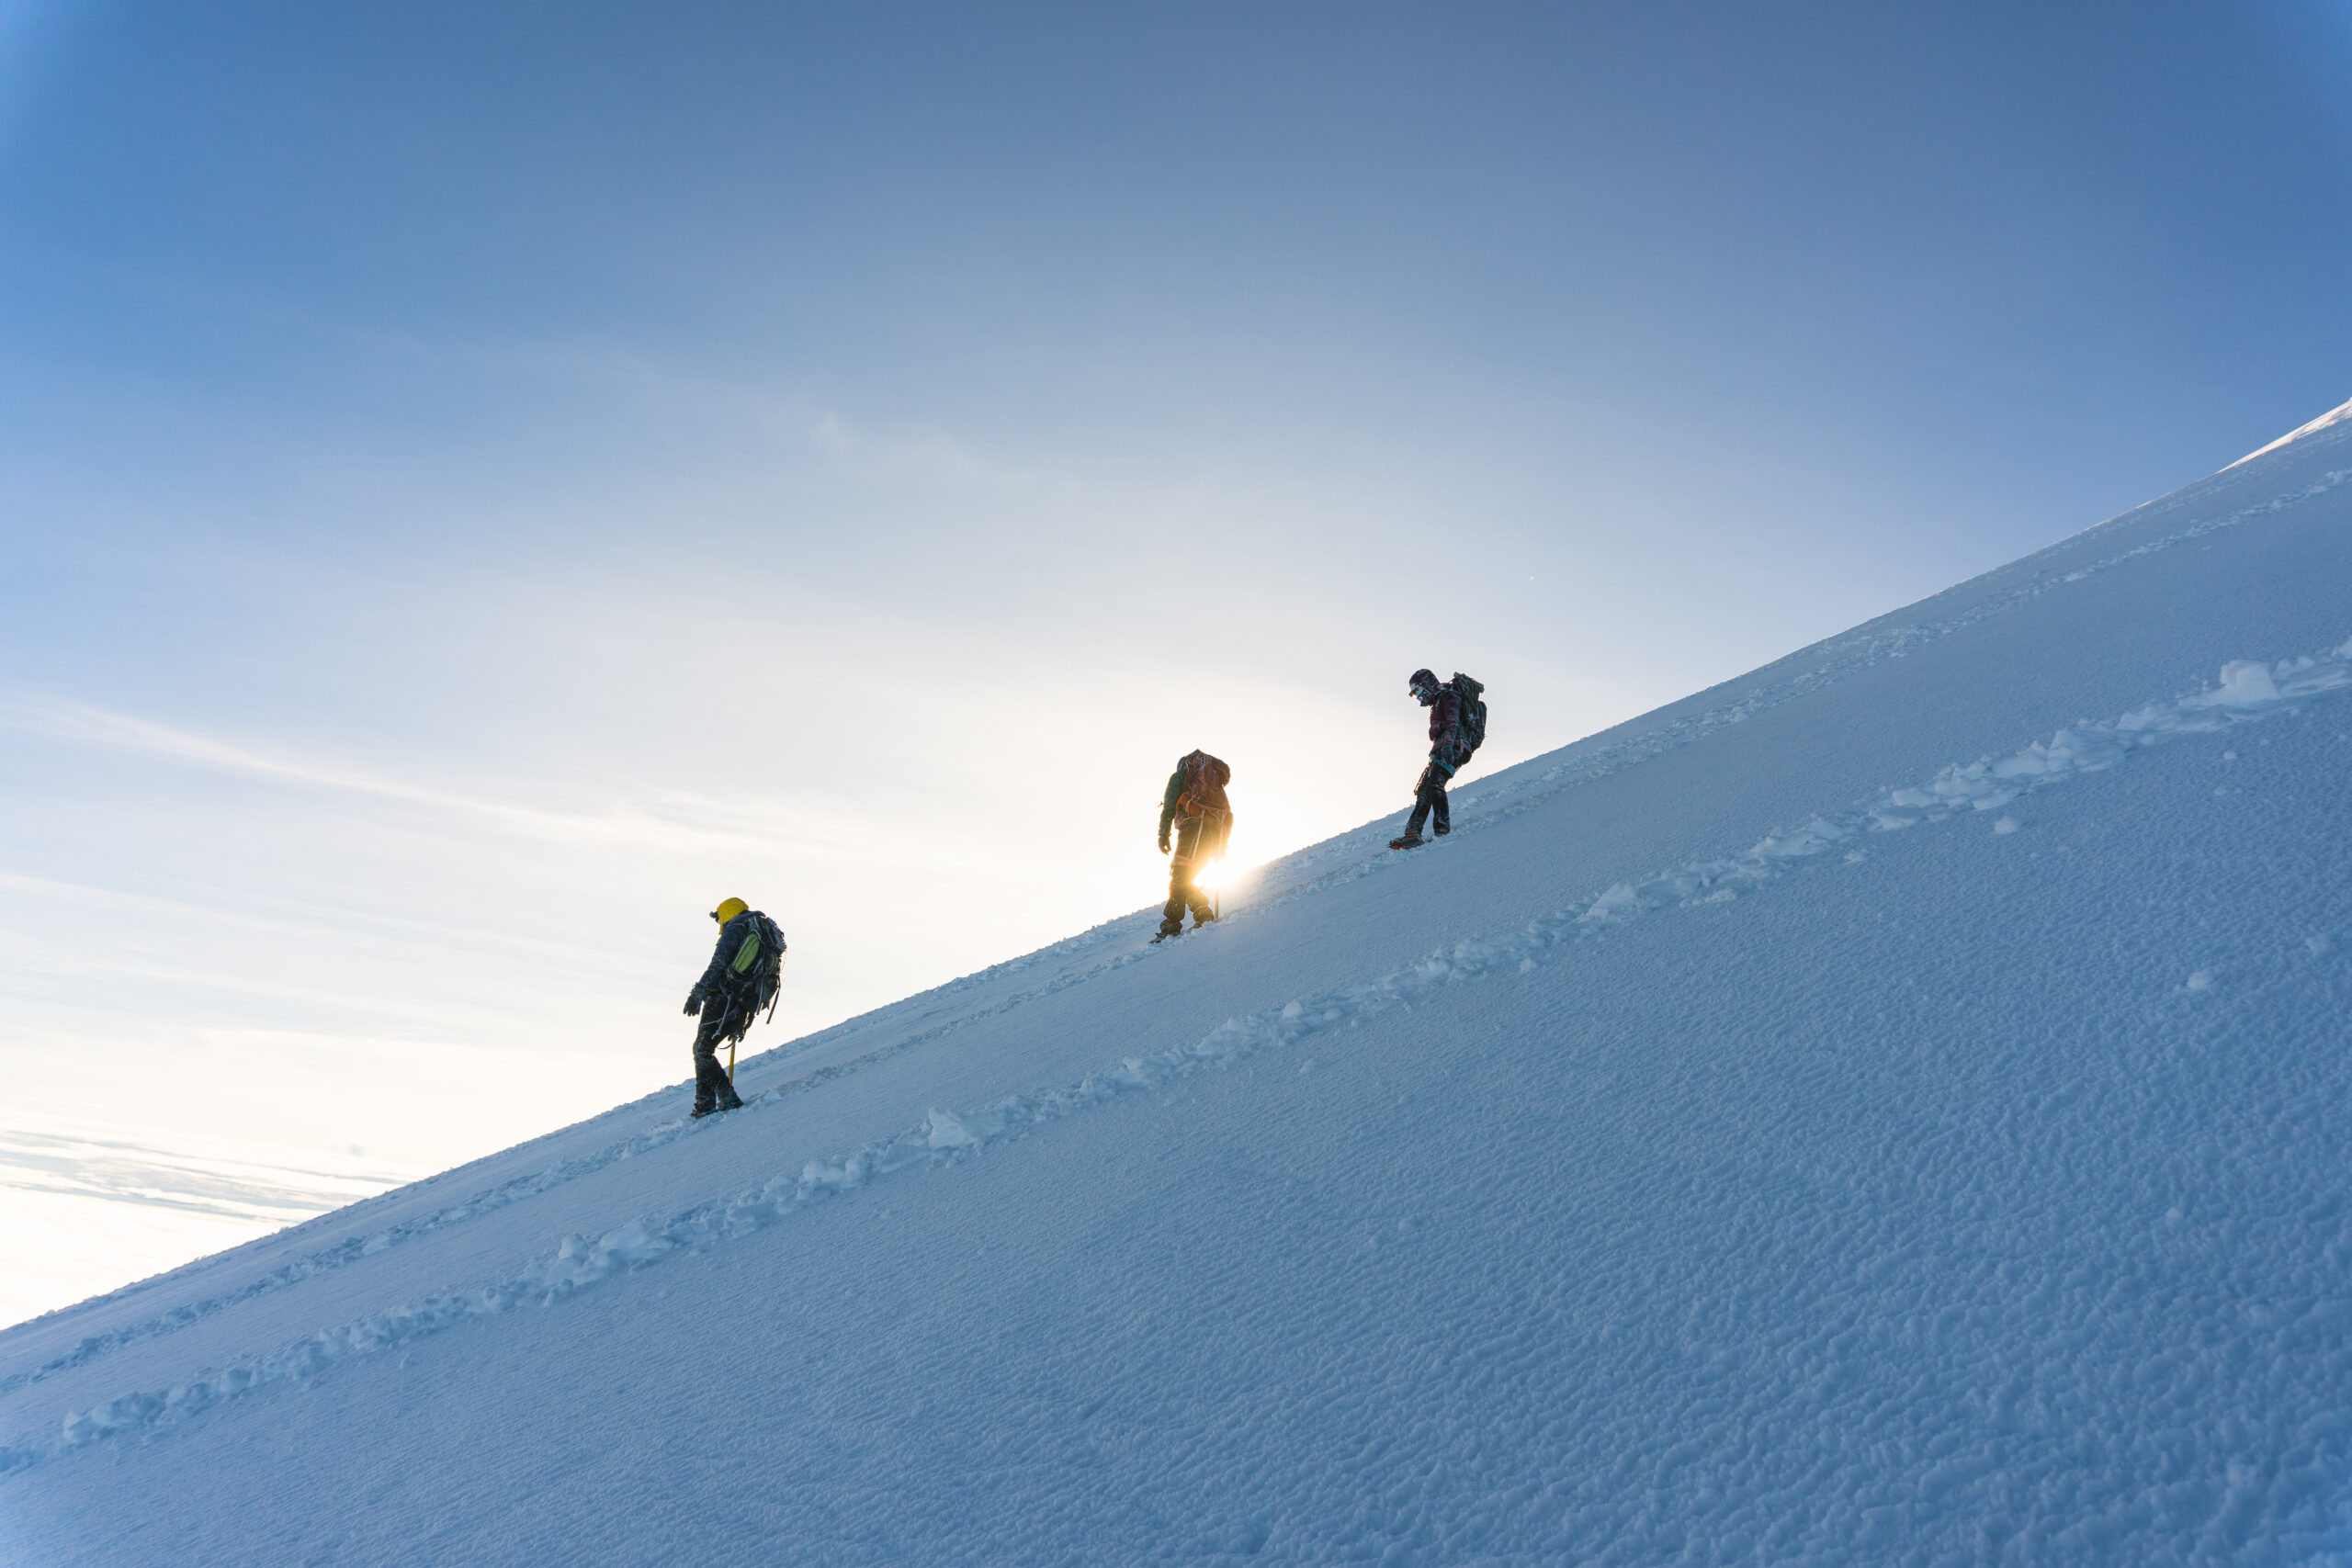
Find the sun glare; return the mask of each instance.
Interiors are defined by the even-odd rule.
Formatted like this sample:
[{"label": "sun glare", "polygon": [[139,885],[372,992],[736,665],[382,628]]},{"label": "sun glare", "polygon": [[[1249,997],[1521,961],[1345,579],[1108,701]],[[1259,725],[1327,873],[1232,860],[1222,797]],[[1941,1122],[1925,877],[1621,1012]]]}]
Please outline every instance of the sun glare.
[{"label": "sun glare", "polygon": [[1224,859],[1203,864],[1195,873],[1193,879],[1195,885],[1203,889],[1214,891],[1230,887],[1238,884],[1246,874],[1247,868],[1231,868]]}]

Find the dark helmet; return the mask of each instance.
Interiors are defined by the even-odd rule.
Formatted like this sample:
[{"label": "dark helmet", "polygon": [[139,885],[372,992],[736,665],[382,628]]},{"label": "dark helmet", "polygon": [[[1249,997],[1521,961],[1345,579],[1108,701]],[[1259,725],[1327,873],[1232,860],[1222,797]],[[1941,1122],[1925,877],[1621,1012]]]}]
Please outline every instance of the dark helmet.
[{"label": "dark helmet", "polygon": [[1408,679],[1408,692],[1425,704],[1433,700],[1440,684],[1438,679],[1430,670],[1423,668],[1415,671]]}]

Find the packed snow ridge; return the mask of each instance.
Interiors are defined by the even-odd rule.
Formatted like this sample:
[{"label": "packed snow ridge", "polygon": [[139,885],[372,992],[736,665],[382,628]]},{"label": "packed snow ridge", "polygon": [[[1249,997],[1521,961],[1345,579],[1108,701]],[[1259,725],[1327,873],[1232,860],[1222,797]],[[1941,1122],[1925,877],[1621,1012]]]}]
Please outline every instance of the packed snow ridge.
[{"label": "packed snow ridge", "polygon": [[[1590,900],[1501,934],[1464,937],[1405,966],[1222,1024],[1192,1044],[1123,1060],[1082,1078],[960,1113],[933,1108],[920,1125],[833,1158],[811,1160],[759,1185],[655,1219],[638,1218],[596,1238],[574,1235],[503,1281],[428,1298],[314,1334],[256,1360],[155,1392],[128,1394],[68,1416],[50,1449],[85,1445],[122,1430],[189,1414],[267,1383],[309,1379],[338,1359],[396,1348],[465,1319],[554,1303],[621,1270],[642,1269],[681,1251],[704,1251],[789,1217],[805,1204],[908,1169],[935,1168],[971,1150],[1136,1090],[1161,1090],[1175,1078],[1260,1051],[1283,1047],[1505,968],[1525,973],[1558,958],[1576,941],[1652,910],[1727,901],[1758,890],[1800,862],[1864,838],[1965,813],[1998,810],[2031,792],[2115,765],[2138,749],[2215,732],[2273,715],[2300,713],[2301,701],[2352,686],[2352,644],[2274,665],[2238,660],[2224,666],[2217,687],[2181,699],[2147,703],[2115,719],[2071,728],[2007,756],[1945,767],[1931,780],[1767,838],[1742,854],[1678,866],[1634,883],[1619,882]],[[389,1229],[272,1273],[271,1285],[377,1251],[698,1130],[684,1121],[482,1194],[413,1227]],[[0,1464],[28,1465],[44,1450],[0,1450]],[[746,1108],[809,1087],[797,1080],[758,1095]],[[2015,818],[1995,819],[1995,832],[2015,832]]]}]

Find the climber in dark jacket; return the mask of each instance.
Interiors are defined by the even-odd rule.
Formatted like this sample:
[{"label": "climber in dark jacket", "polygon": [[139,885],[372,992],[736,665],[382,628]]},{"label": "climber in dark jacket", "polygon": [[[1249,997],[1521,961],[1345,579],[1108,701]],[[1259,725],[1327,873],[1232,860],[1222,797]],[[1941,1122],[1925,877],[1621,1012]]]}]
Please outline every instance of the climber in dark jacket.
[{"label": "climber in dark jacket", "polygon": [[1471,754],[1462,729],[1461,698],[1450,683],[1441,683],[1430,670],[1423,668],[1408,678],[1408,693],[1429,710],[1428,734],[1430,744],[1429,761],[1415,786],[1415,803],[1404,833],[1388,843],[1391,849],[1408,849],[1425,842],[1420,833],[1424,823],[1433,818],[1434,837],[1450,833],[1450,808],[1445,791],[1446,784]]},{"label": "climber in dark jacket", "polygon": [[[1156,942],[1182,933],[1185,909],[1192,909],[1195,930],[1216,918],[1211,900],[1193,881],[1200,865],[1221,857],[1230,834],[1232,814],[1224,790],[1231,775],[1227,763],[1197,750],[1181,759],[1164,791],[1158,841],[1161,853],[1171,853],[1170,890]],[[1171,852],[1171,827],[1175,835]]]},{"label": "climber in dark jacket", "polygon": [[700,1024],[692,1048],[695,1073],[695,1118],[742,1105],[728,1073],[717,1061],[717,1046],[742,1040],[758,1010],[770,998],[763,993],[763,982],[772,979],[775,971],[763,962],[762,928],[765,926],[780,956],[783,939],[764,915],[750,908],[741,899],[729,897],[710,913],[721,927],[713,957],[689,994],[684,1010],[687,1016],[700,1015]]}]

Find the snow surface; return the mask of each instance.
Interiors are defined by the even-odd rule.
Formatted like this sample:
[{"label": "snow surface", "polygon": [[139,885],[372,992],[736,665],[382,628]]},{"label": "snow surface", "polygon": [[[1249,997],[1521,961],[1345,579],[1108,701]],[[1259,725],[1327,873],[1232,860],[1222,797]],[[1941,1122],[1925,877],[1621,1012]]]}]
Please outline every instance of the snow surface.
[{"label": "snow surface", "polygon": [[2352,422],[2327,427],[2007,568],[1602,735],[1456,790],[1454,836],[1406,856],[1382,852],[1390,818],[1269,866],[1211,931],[1153,948],[1143,912],[750,1060],[745,1112],[690,1123],[683,1088],[0,1335],[0,1561],[13,1563],[1737,1562],[2352,1562],[2352,1060],[2345,1050],[2352,967]]},{"label": "snow surface", "polygon": [[2233,468],[2302,438],[2352,419],[2352,400],[2324,413],[2230,465]]}]

